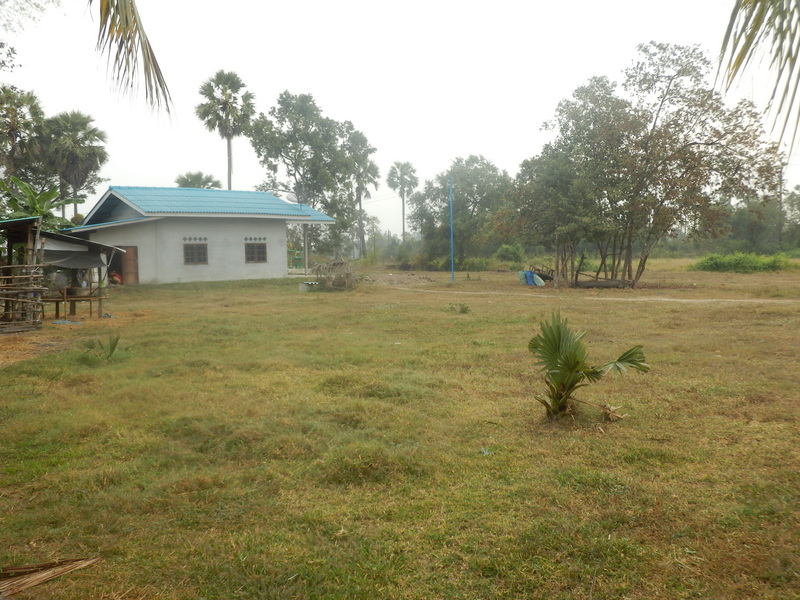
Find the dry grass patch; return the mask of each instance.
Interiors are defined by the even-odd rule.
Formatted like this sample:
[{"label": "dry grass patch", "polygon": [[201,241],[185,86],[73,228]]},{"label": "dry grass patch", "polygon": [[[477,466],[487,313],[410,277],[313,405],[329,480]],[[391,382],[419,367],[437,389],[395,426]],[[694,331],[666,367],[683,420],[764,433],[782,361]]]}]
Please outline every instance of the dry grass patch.
[{"label": "dry grass patch", "polygon": [[[542,290],[520,286],[514,273],[487,273],[450,283],[448,273],[403,278],[397,283],[365,283],[352,292],[299,294],[295,280],[116,289],[108,309],[118,317],[66,330],[50,324],[32,337],[43,344],[53,334],[64,349],[5,366],[0,401],[0,512],[4,534],[0,563],[8,566],[90,554],[104,557],[103,564],[41,587],[47,598],[553,598],[790,598],[798,584],[798,426],[796,349],[800,340],[800,276],[690,274],[698,285],[674,286],[687,274],[667,269],[650,273],[639,290]],[[533,398],[542,385],[525,345],[555,308],[587,335],[590,356],[611,356],[622,347],[642,343],[653,372],[608,378],[578,393],[594,402],[624,407],[630,418],[608,425],[592,407],[582,407],[569,418],[551,424]],[[117,361],[81,362],[82,341],[118,332],[129,351]]]}]

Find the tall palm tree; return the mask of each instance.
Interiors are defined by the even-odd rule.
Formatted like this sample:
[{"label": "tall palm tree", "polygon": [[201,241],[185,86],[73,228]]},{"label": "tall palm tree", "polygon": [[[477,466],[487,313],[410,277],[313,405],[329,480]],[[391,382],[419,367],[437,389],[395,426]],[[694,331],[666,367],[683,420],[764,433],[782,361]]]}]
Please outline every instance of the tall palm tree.
[{"label": "tall palm tree", "polygon": [[406,221],[405,214],[405,206],[406,200],[417,187],[419,182],[414,168],[410,162],[395,162],[390,169],[387,176],[387,186],[400,195],[402,203],[402,241],[405,241],[405,225]]},{"label": "tall palm tree", "polygon": [[219,189],[223,186],[220,181],[211,175],[198,171],[196,172],[187,172],[178,176],[175,180],[176,186],[183,188],[218,189]]},{"label": "tall palm tree", "polygon": [[[361,200],[372,198],[368,188],[373,185],[377,191],[380,176],[378,165],[369,157],[377,150],[369,144],[366,137],[361,131],[351,130],[348,134],[345,147],[353,163],[351,175],[351,182],[355,194],[355,198],[358,209],[358,218],[360,253],[361,258],[366,255],[366,249],[364,219],[364,213]],[[349,121],[345,126],[350,126]]]},{"label": "tall palm tree", "polygon": [[220,70],[213,77],[202,84],[198,93],[207,101],[196,106],[196,115],[202,120],[209,131],[217,131],[227,143],[228,169],[228,189],[231,190],[232,168],[232,138],[243,134],[247,128],[255,111],[254,102],[254,95],[250,92],[242,92],[245,85],[236,73]]},{"label": "tall palm tree", "polygon": [[362,199],[370,199],[371,195],[369,191],[369,186],[374,186],[377,191],[379,183],[379,167],[375,162],[368,158],[362,162],[357,164],[354,176],[356,200],[359,208],[359,236],[361,257],[365,256],[366,252],[365,232],[364,223],[364,212],[362,208]]},{"label": "tall palm tree", "polygon": [[[77,200],[92,175],[97,174],[109,157],[104,145],[107,140],[106,133],[93,126],[93,118],[78,111],[63,112],[45,121],[44,133],[45,162],[58,174],[59,180],[60,199],[65,200],[70,196],[73,200],[74,214],[77,214]],[[64,217],[64,205],[62,205],[62,217]]]},{"label": "tall palm tree", "polygon": [[735,0],[722,46],[720,67],[724,70],[726,88],[729,89],[754,58],[759,58],[764,52],[769,54],[771,67],[774,73],[774,83],[768,107],[775,110],[776,120],[782,114],[781,138],[785,134],[794,113],[794,130],[792,136],[793,146],[800,125],[800,110],[798,94],[800,90],[800,64],[797,59],[800,52],[800,3],[796,0]]}]

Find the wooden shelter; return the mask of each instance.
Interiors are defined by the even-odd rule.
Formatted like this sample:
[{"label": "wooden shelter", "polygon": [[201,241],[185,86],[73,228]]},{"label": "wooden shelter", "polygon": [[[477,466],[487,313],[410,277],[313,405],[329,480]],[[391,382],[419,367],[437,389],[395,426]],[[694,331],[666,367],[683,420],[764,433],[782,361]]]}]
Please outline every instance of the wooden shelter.
[{"label": "wooden shelter", "polygon": [[3,264],[0,264],[0,301],[3,311],[0,317],[0,334],[35,329],[41,325],[42,311],[42,298],[45,291],[42,265],[37,263],[36,249],[40,244],[39,239],[41,218],[35,217],[0,222],[0,234],[5,240],[5,254]]},{"label": "wooden shelter", "polygon": [[[107,265],[118,248],[41,229],[41,217],[31,217],[0,222],[0,238],[4,238],[4,253],[0,262],[0,334],[31,330],[41,326],[46,302],[54,304],[56,318],[60,317],[60,308],[69,306],[70,314],[75,314],[76,302],[88,302],[91,315],[96,302],[98,316],[102,315],[102,303],[106,296]],[[59,277],[47,279],[44,272],[48,265],[58,270]]]}]

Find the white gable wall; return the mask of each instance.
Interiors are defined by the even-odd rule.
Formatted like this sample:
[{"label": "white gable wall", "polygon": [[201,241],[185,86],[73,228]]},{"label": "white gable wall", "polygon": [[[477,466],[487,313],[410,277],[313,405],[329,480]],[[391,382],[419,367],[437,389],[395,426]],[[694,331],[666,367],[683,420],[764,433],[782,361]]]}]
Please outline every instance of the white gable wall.
[{"label": "white gable wall", "polygon": [[[287,246],[285,221],[281,219],[264,219],[249,217],[210,217],[165,217],[155,221],[125,224],[98,230],[91,234],[91,240],[116,246],[136,246],[138,250],[138,270],[140,283],[163,283],[201,281],[215,281],[283,277],[287,275]],[[207,243],[208,265],[184,265],[184,243]],[[267,244],[267,263],[245,263],[245,245],[248,241]]]}]

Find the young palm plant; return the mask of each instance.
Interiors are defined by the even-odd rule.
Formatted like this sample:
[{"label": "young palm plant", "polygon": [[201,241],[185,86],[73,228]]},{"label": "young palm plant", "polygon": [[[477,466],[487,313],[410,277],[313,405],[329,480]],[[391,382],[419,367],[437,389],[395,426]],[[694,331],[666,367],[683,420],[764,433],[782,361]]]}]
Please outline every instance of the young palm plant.
[{"label": "young palm plant", "polygon": [[641,345],[634,346],[614,361],[598,366],[591,366],[587,361],[587,350],[582,340],[587,332],[574,332],[569,328],[567,319],[562,319],[560,313],[554,312],[550,321],[540,322],[540,333],[529,342],[528,348],[538,360],[537,364],[545,374],[546,394],[536,396],[537,400],[545,406],[548,418],[553,419],[568,412],[574,400],[600,407],[609,419],[614,420],[621,418],[617,411],[618,407],[603,406],[577,399],[574,395],[577,390],[599,380],[612,370],[621,373],[630,368],[646,373],[649,369]]}]

